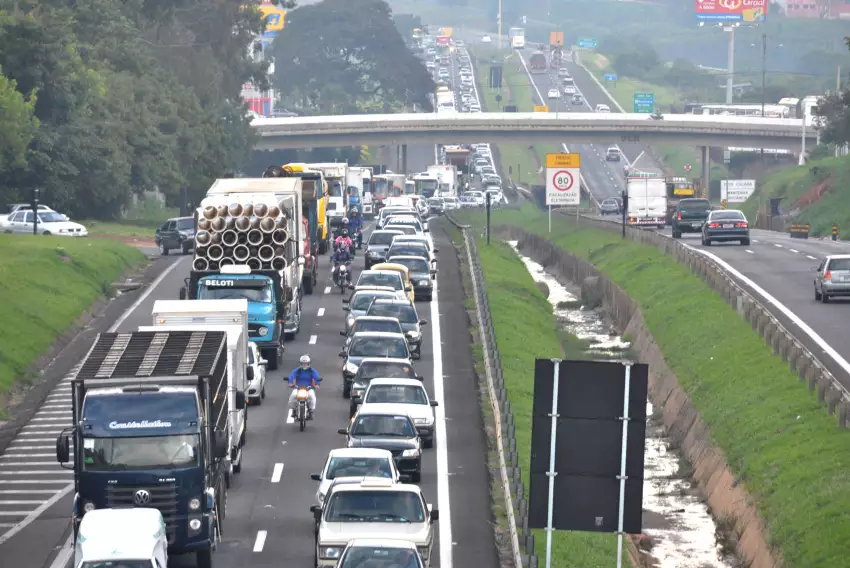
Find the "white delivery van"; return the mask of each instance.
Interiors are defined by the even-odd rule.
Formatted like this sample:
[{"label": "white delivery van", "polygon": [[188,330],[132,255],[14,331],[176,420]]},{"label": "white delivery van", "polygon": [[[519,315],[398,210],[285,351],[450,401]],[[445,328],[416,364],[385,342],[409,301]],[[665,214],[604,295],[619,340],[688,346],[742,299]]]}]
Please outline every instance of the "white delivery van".
[{"label": "white delivery van", "polygon": [[84,568],[108,565],[159,568],[167,568],[168,563],[166,526],[160,511],[154,508],[125,508],[121,509],[97,509],[86,513],[79,526],[76,542],[73,568]]}]

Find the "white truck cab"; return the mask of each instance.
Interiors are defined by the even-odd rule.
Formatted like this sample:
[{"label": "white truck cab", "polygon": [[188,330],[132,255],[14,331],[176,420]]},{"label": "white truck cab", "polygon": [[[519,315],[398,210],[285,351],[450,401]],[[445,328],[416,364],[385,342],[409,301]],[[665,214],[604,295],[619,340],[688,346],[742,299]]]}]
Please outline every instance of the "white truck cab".
[{"label": "white truck cab", "polygon": [[73,568],[86,568],[105,565],[104,563],[130,568],[167,568],[168,564],[166,526],[160,510],[152,508],[128,508],[126,509],[101,509],[87,512],[80,523],[76,542]]}]

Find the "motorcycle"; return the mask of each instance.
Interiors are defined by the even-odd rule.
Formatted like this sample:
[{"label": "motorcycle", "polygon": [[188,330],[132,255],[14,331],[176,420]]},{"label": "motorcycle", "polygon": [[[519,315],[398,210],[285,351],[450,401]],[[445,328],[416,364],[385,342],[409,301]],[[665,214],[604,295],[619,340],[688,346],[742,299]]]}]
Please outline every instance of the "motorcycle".
[{"label": "motorcycle", "polygon": [[308,387],[299,387],[296,394],[297,407],[296,410],[296,419],[299,424],[300,431],[304,431],[306,422],[308,419]]},{"label": "motorcycle", "polygon": [[362,233],[360,230],[356,230],[354,234],[354,239],[353,239],[357,249],[361,249],[362,247]]},{"label": "motorcycle", "polygon": [[350,265],[350,261],[343,264],[336,262],[334,268],[334,284],[339,287],[341,294],[344,294],[348,287],[350,279],[350,273],[349,269]]}]

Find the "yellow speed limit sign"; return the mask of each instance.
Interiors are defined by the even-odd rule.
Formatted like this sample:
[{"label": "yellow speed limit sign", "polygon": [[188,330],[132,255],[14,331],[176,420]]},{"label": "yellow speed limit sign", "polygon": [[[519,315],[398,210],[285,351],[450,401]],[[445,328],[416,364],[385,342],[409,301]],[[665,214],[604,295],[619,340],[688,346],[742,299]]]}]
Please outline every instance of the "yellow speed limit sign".
[{"label": "yellow speed limit sign", "polygon": [[546,154],[546,206],[580,205],[580,187],[581,183],[580,164],[580,154]]}]

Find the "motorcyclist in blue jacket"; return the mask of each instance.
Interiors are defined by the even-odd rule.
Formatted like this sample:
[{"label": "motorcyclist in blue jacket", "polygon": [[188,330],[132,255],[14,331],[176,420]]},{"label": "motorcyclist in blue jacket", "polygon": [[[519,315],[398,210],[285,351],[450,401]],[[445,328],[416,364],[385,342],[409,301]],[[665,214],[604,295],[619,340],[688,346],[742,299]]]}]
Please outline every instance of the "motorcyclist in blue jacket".
[{"label": "motorcyclist in blue jacket", "polygon": [[349,232],[355,239],[357,246],[360,247],[362,243],[362,228],[363,220],[357,207],[352,207],[349,213]]},{"label": "motorcyclist in blue jacket", "polygon": [[292,371],[288,378],[289,387],[293,390],[289,400],[289,406],[293,418],[296,418],[296,400],[297,392],[299,387],[308,387],[308,418],[312,419],[316,406],[316,399],[315,390],[318,389],[321,382],[321,378],[319,374],[311,365],[311,359],[309,355],[305,354],[300,357],[300,366]]}]

